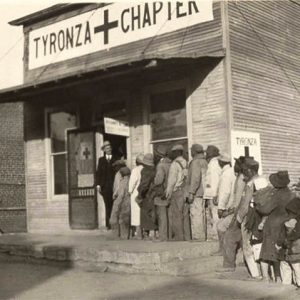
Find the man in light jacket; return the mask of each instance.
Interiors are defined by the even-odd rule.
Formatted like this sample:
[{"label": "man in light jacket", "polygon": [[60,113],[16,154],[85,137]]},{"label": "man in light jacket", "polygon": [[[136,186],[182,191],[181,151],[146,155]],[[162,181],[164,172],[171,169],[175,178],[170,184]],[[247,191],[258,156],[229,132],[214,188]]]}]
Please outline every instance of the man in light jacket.
[{"label": "man in light jacket", "polygon": [[204,150],[202,145],[197,144],[193,144],[191,148],[191,154],[193,158],[189,165],[187,181],[187,195],[190,206],[191,230],[192,236],[192,240],[197,241],[206,241],[206,225],[205,206],[205,202],[203,198],[204,190],[204,182],[206,174],[207,168],[207,163],[205,159]]},{"label": "man in light jacket", "polygon": [[221,169],[218,162],[219,150],[216,146],[208,145],[206,152],[206,158],[208,165],[206,176],[206,181],[204,191],[204,198],[207,202],[210,216],[211,220],[211,228],[208,228],[208,239],[218,240],[217,230],[216,225],[218,221],[217,204],[217,200],[219,180],[221,172]]},{"label": "man in light jacket", "polygon": [[216,255],[223,255],[223,242],[225,233],[229,226],[232,220],[235,209],[235,203],[234,192],[236,177],[233,169],[231,166],[231,160],[228,155],[224,154],[219,157],[218,161],[221,168],[222,169],[220,177],[218,193],[218,214],[219,220],[217,224],[217,229],[219,241],[219,249]]}]

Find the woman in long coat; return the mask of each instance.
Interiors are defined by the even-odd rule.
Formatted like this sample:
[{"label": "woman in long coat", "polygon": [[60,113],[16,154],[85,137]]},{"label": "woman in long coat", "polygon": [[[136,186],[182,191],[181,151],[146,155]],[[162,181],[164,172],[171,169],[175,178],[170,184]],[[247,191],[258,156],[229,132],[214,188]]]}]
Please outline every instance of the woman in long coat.
[{"label": "woman in long coat", "polygon": [[127,167],[123,167],[119,170],[121,178],[118,189],[117,197],[114,202],[110,219],[110,224],[114,232],[115,236],[124,239],[129,239],[130,217],[130,196],[128,190],[128,185],[130,173],[130,169]]},{"label": "woman in long coat", "polygon": [[260,260],[268,262],[278,262],[284,259],[284,252],[278,251],[275,245],[281,235],[282,225],[288,218],[288,214],[285,208],[289,202],[293,199],[294,195],[288,187],[289,181],[290,183],[288,172],[286,171],[281,171],[270,175],[269,179],[274,188],[272,195],[272,197],[267,198],[264,203],[259,203],[256,207],[259,213],[268,217],[264,225],[263,230],[263,239],[261,251],[260,256]]},{"label": "woman in long coat", "polygon": [[144,155],[143,154],[139,154],[136,158],[136,167],[132,169],[131,175],[129,181],[129,192],[131,196],[131,226],[135,227],[136,238],[141,236],[140,227],[140,208],[136,201],[136,199],[138,195],[138,187],[140,183],[141,177],[141,172],[143,168],[142,162],[143,162]]},{"label": "woman in long coat", "polygon": [[141,210],[141,228],[145,239],[145,234],[146,232],[157,229],[155,213],[154,197],[155,195],[153,185],[154,187],[154,180],[156,172],[154,162],[154,158],[152,154],[149,153],[144,156],[143,163],[143,168],[141,172],[141,179],[140,184],[138,188],[138,196],[137,200],[139,203]]}]

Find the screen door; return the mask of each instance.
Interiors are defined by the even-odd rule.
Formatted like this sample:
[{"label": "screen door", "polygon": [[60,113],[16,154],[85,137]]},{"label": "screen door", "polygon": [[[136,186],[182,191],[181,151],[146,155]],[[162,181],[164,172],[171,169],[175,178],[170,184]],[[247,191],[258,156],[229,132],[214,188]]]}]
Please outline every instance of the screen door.
[{"label": "screen door", "polygon": [[95,168],[96,164],[95,159],[96,159],[95,150],[95,133],[92,131],[86,131],[72,130],[68,132],[68,161],[69,205],[69,213],[70,227],[73,229],[94,229],[98,227],[97,208],[97,203],[95,187]]}]

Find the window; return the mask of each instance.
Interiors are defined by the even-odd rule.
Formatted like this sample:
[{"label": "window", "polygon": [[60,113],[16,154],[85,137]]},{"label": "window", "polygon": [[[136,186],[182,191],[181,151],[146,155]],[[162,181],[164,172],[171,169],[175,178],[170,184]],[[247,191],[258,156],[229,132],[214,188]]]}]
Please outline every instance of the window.
[{"label": "window", "polygon": [[160,144],[165,144],[169,147],[171,147],[175,144],[182,144],[184,147],[186,157],[188,154],[187,123],[186,120],[186,95],[185,90],[181,89],[151,95],[150,100],[150,112],[151,134],[151,141],[153,145],[154,150]]},{"label": "window", "polygon": [[67,129],[76,128],[76,114],[74,111],[66,110],[57,111],[52,113],[49,113],[48,117],[49,127],[50,141],[51,145],[50,147],[51,151],[50,151],[52,171],[53,194],[56,195],[68,194],[67,176],[67,150],[66,133]]}]

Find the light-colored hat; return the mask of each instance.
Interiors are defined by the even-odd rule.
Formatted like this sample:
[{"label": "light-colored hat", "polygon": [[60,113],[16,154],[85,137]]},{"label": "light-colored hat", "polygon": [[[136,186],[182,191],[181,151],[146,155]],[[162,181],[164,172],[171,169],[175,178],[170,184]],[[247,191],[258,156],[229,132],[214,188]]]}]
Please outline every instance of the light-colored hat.
[{"label": "light-colored hat", "polygon": [[230,156],[227,154],[223,154],[219,156],[218,159],[218,160],[222,162],[229,163],[231,162]]},{"label": "light-colored hat", "polygon": [[103,150],[105,147],[110,146],[111,146],[111,143],[108,141],[104,141],[104,142],[101,148]]},{"label": "light-colored hat", "polygon": [[290,228],[295,228],[296,224],[297,224],[297,220],[295,219],[291,219],[289,220],[284,223],[285,227]]},{"label": "light-colored hat", "polygon": [[196,152],[197,153],[203,153],[204,151],[203,146],[199,144],[193,144],[191,148],[191,150]]},{"label": "light-colored hat", "polygon": [[178,150],[183,151],[184,149],[182,145],[181,144],[177,144],[173,146],[171,150],[171,151],[175,151]]},{"label": "light-colored hat", "polygon": [[167,155],[168,151],[168,147],[165,145],[164,144],[160,144],[155,150],[155,154],[159,156],[164,157]]},{"label": "light-colored hat", "polygon": [[136,157],[136,162],[141,163],[143,163],[144,155],[143,153],[139,153]]},{"label": "light-colored hat", "polygon": [[145,153],[143,160],[143,164],[147,166],[154,166],[154,158],[152,153],[147,153],[146,155]]}]

